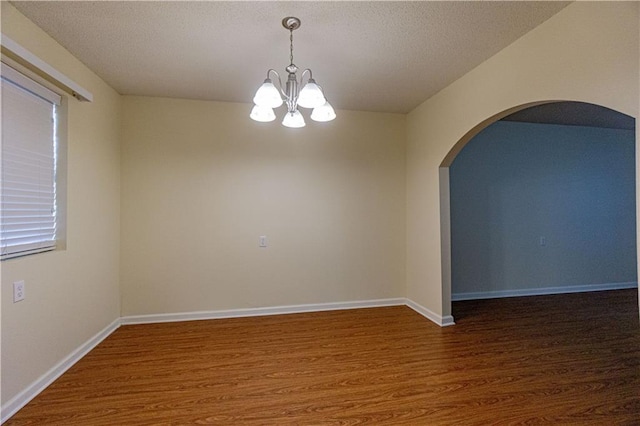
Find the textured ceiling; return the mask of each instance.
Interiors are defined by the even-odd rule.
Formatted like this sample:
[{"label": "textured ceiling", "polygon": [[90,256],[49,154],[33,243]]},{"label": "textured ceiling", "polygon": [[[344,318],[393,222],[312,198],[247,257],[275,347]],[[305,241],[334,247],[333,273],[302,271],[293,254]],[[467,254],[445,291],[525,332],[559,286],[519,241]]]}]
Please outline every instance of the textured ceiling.
[{"label": "textured ceiling", "polygon": [[344,109],[406,113],[437,92],[565,7],[569,2],[418,2],[198,2],[112,1],[98,2],[29,1],[11,3],[59,42],[121,94],[173,97],[249,103],[270,67],[283,74],[289,58],[289,34],[280,24],[284,16],[298,16],[303,24],[294,34],[294,62],[301,68],[312,68],[315,78],[336,108]]}]

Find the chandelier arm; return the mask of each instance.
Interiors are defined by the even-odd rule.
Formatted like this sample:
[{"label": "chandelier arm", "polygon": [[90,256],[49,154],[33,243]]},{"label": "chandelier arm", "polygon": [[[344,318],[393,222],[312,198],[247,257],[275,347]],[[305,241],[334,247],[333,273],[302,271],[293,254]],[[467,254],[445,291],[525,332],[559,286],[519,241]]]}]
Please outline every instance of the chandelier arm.
[{"label": "chandelier arm", "polygon": [[270,73],[272,73],[273,71],[274,75],[275,73],[278,78],[280,78],[280,77],[278,73],[275,69],[268,69],[267,74],[267,78],[270,78]]},{"label": "chandelier arm", "polygon": [[308,68],[301,73],[300,80],[300,86],[303,86],[303,80],[306,73],[310,74],[309,75],[308,79],[310,80],[313,78],[312,75],[312,70]]},{"label": "chandelier arm", "polygon": [[272,69],[269,69],[267,72],[267,78],[271,77],[270,76],[270,73],[274,73],[276,76],[278,80],[279,86],[278,84],[278,89],[282,95],[283,94],[286,98],[286,95],[284,91],[283,92],[283,87],[280,75],[279,74],[276,70]]}]

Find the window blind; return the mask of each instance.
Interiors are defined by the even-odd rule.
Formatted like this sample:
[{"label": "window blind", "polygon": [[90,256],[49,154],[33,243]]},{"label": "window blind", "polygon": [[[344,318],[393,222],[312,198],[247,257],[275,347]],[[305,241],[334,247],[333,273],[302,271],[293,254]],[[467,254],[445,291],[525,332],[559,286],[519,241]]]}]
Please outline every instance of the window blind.
[{"label": "window blind", "polygon": [[56,159],[55,122],[56,106],[60,104],[60,96],[37,83],[3,63],[2,68],[2,137],[0,217],[0,256],[4,259],[49,250],[55,248],[56,232]]}]

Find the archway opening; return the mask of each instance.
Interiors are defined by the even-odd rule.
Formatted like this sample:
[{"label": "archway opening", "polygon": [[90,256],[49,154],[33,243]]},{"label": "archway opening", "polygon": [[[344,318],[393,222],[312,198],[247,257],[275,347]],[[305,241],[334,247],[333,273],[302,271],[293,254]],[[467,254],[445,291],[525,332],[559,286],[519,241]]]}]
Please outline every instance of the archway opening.
[{"label": "archway opening", "polygon": [[519,106],[487,119],[466,134],[448,154],[440,168],[443,308],[451,314],[451,299],[459,300],[609,289],[637,286],[635,195],[635,120],[631,117],[600,106],[578,102],[548,102]]}]

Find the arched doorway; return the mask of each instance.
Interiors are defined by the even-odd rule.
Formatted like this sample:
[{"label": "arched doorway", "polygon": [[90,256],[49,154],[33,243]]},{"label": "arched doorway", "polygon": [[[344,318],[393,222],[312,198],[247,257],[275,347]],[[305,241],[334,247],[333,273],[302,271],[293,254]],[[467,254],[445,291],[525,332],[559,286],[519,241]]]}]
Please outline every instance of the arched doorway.
[{"label": "arched doorway", "polygon": [[634,122],[633,118],[624,114],[595,105],[577,102],[549,101],[523,105],[509,109],[493,116],[474,127],[459,140],[447,155],[440,166],[440,200],[442,275],[442,287],[443,305],[451,308],[452,281],[451,210],[450,177],[450,167],[453,161],[468,142],[489,126],[502,119],[513,121],[522,121],[580,126],[605,127],[629,127],[629,122],[633,126]]}]

